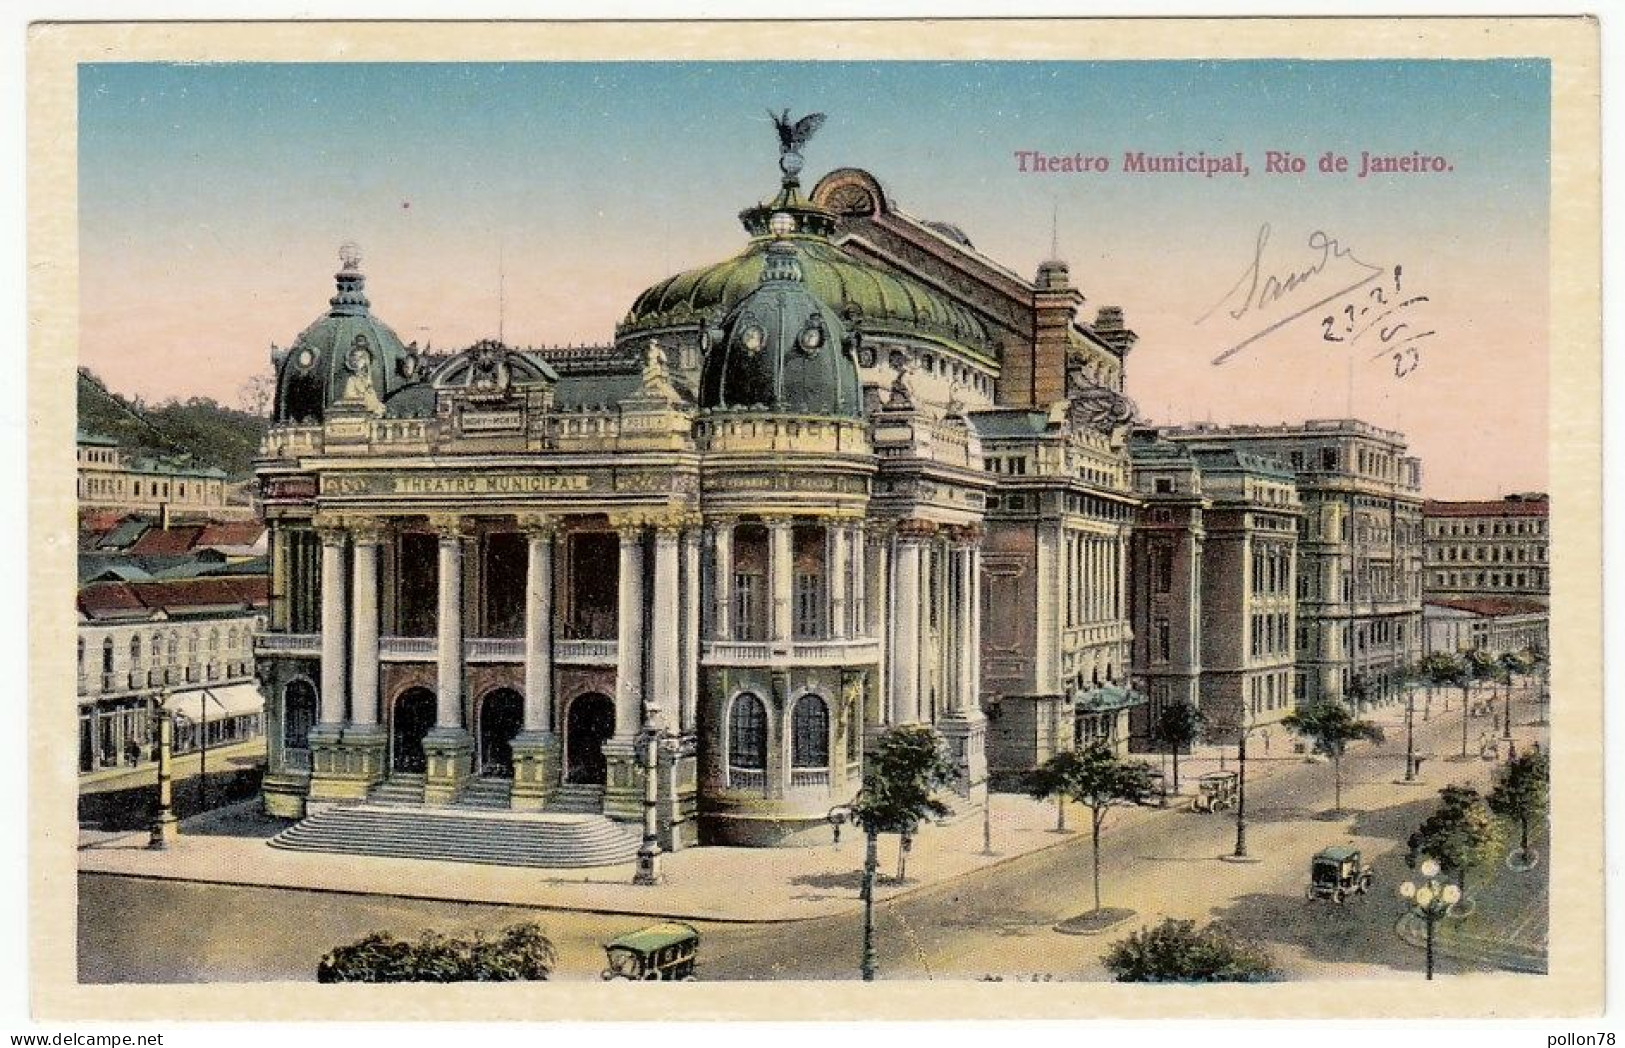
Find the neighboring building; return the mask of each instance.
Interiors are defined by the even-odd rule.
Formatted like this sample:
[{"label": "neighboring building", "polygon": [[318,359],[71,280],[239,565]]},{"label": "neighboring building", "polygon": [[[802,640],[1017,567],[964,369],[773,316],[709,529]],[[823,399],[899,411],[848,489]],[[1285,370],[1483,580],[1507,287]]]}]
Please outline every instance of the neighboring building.
[{"label": "neighboring building", "polygon": [[1144,501],[1134,538],[1131,596],[1135,676],[1150,698],[1133,725],[1137,750],[1157,748],[1149,736],[1161,710],[1173,701],[1194,705],[1205,715],[1204,735],[1211,741],[1234,741],[1242,729],[1266,728],[1294,709],[1296,606],[1294,577],[1301,510],[1293,474],[1271,458],[1223,444],[1177,443],[1160,439],[1156,430],[1139,430],[1130,444],[1137,493]]},{"label": "neighboring building", "polygon": [[1163,430],[1164,438],[1181,442],[1224,445],[1275,460],[1293,473],[1302,510],[1296,556],[1297,604],[1295,699],[1298,705],[1348,697],[1358,678],[1371,701],[1397,697],[1406,667],[1419,660],[1422,650],[1422,529],[1419,460],[1406,454],[1404,435],[1347,418],[1270,426],[1197,424]]},{"label": "neighboring building", "polygon": [[1423,590],[1428,601],[1482,598],[1511,598],[1549,607],[1550,580],[1548,515],[1550,502],[1545,494],[1516,494],[1498,500],[1456,501],[1427,500],[1422,507],[1425,526]]},{"label": "neighboring building", "polygon": [[[272,600],[257,654],[271,700],[266,809],[295,817],[371,796],[429,804],[595,812],[627,825],[642,819],[649,732],[662,736],[655,789],[661,845],[824,843],[827,812],[857,792],[868,742],[894,724],[931,724],[945,736],[972,804],[986,792],[989,752],[1024,768],[1094,732],[1126,741],[1128,640],[1124,575],[1134,507],[1122,437],[1133,408],[1121,397],[1122,359],[1133,339],[1115,310],[1083,323],[1063,263],[1047,263],[1029,284],[981,256],[957,230],[896,212],[870,174],[837,170],[804,199],[789,155],[779,195],[741,214],[750,240],[735,258],[666,279],[636,297],[611,346],[520,351],[489,341],[431,365],[372,314],[356,254],[347,252],[330,309],[275,358],[279,390],[258,469],[271,536]],[[1001,734],[989,741],[984,699]]]},{"label": "neighboring building", "polygon": [[1494,657],[1509,652],[1549,652],[1548,627],[1549,611],[1544,603],[1524,597],[1490,597],[1436,598],[1429,596],[1423,604],[1427,651],[1455,654],[1472,649],[1483,650]]},{"label": "neighboring building", "polygon": [[226,475],[218,469],[185,464],[171,459],[135,455],[119,446],[118,441],[80,431],[77,436],[77,494],[80,508],[85,510],[112,509],[126,510],[217,511],[227,506]]},{"label": "neighboring building", "polygon": [[82,584],[78,592],[77,663],[80,773],[155,760],[154,709],[161,700],[177,713],[176,753],[255,739],[263,733],[263,700],[254,679],[253,635],[265,625],[267,582],[263,575],[129,582],[115,578]]}]

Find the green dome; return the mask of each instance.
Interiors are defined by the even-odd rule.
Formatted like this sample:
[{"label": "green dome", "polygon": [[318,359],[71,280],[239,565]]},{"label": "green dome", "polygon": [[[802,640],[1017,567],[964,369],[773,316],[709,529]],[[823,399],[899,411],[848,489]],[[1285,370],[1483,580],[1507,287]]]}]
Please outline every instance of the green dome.
[{"label": "green dome", "polygon": [[857,418],[862,416],[862,395],[853,349],[840,317],[807,288],[803,280],[802,253],[788,240],[774,242],[765,252],[765,266],[760,284],[741,300],[713,335],[709,334],[701,376],[699,402],[702,408],[717,410],[749,410]]},{"label": "green dome", "polygon": [[273,420],[279,422],[318,421],[341,395],[359,363],[364,362],[365,377],[379,398],[387,398],[406,385],[415,375],[417,360],[412,350],[404,345],[392,329],[370,313],[364,279],[358,268],[359,256],[347,257],[336,278],[337,292],[329,301],[330,311],[318,318],[298,336],[291,347],[274,358],[278,378]]},{"label": "green dome", "polygon": [[[853,258],[820,236],[798,235],[787,238],[796,245],[805,284],[816,296],[841,315],[861,319],[863,332],[918,335],[985,352],[986,333],[971,311],[914,280]],[[772,237],[764,236],[753,239],[739,255],[720,263],[684,272],[655,284],[640,295],[617,331],[618,337],[649,329],[695,324],[727,313],[760,285]]]}]

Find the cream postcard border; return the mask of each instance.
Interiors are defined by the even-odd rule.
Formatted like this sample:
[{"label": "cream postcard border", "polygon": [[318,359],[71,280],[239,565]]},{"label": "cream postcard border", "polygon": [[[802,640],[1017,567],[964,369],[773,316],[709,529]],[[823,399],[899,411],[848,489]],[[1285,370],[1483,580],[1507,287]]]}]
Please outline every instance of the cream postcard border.
[{"label": "cream postcard border", "polygon": [[[887,1019],[1133,1017],[1496,1017],[1600,1014],[1604,1002],[1601,526],[1600,43],[1594,18],[1535,18],[1439,18],[832,21],[809,33],[807,22],[485,22],[41,23],[31,27],[28,51],[28,153],[29,853],[31,1008],[36,1018],[215,1019]],[[650,59],[802,59],[1493,58],[1551,59],[1550,370],[1551,610],[1553,784],[1549,975],[1463,975],[1427,984],[1414,977],[1348,982],[1186,987],[1097,984],[882,983],[574,984],[378,987],[254,984],[82,986],[76,982],[76,778],[72,770],[73,720],[64,713],[75,623],[70,595],[75,573],[74,396],[78,343],[76,65],[84,61],[512,61]]]}]

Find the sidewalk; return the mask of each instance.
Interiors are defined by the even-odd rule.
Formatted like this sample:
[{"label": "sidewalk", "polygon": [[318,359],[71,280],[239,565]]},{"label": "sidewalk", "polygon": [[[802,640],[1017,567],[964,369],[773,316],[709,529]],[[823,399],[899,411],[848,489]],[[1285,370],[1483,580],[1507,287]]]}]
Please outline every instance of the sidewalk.
[{"label": "sidewalk", "polygon": [[[851,826],[844,828],[838,844],[792,849],[690,848],[663,856],[665,883],[654,888],[632,885],[633,865],[563,870],[297,852],[269,847],[268,840],[288,824],[259,814],[253,801],[183,821],[180,839],[166,852],[149,851],[146,833],[80,832],[80,873],[419,899],[527,906],[544,909],[742,923],[796,921],[856,910],[865,838]],[[993,795],[992,856],[983,855],[983,820],[979,807],[941,826],[928,824],[914,840],[906,863],[907,882],[896,883],[898,837],[881,836],[876,900],[890,899],[1028,854],[1086,838],[1087,810],[1069,804],[1067,834],[1054,833],[1056,804],[1010,794]],[[1128,810],[1113,819],[1158,817],[1159,809]]]}]

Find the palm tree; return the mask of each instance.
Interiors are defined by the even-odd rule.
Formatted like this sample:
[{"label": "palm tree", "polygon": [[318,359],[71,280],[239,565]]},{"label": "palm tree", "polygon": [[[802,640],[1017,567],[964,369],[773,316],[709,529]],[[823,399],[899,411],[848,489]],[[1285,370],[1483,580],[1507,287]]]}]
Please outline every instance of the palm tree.
[{"label": "palm tree", "polygon": [[1344,703],[1333,700],[1294,710],[1281,720],[1283,726],[1314,744],[1315,751],[1331,756],[1334,766],[1334,813],[1341,813],[1341,760],[1349,742],[1365,740],[1376,742],[1383,742],[1384,734],[1380,726],[1357,718]]}]

